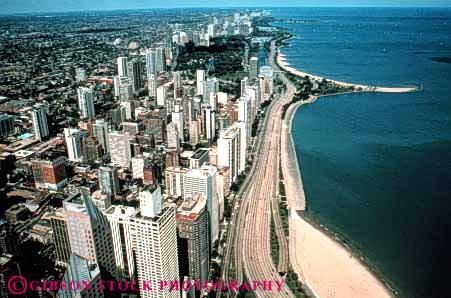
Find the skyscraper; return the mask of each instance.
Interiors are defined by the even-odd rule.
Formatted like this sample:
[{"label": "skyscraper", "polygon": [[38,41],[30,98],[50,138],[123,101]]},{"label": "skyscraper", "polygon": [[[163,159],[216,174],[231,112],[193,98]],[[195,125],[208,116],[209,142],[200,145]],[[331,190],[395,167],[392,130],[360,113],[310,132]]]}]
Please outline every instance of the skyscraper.
[{"label": "skyscraper", "polygon": [[157,74],[156,65],[156,50],[153,48],[146,50],[146,70],[148,77],[152,74]]},{"label": "skyscraper", "polygon": [[216,193],[216,182],[215,177],[217,169],[213,166],[209,165],[204,165],[199,169],[191,169],[184,174],[183,179],[183,197],[184,199],[192,197],[196,194],[201,194],[207,199],[207,207],[209,215],[210,236],[211,242],[211,246],[218,237],[219,222],[218,221],[218,205]]},{"label": "skyscraper", "polygon": [[179,280],[179,265],[177,247],[176,212],[174,208],[161,206],[161,190],[158,188],[154,190],[149,190],[144,194],[140,194],[140,213],[130,219],[130,229],[132,237],[132,243],[136,264],[136,273],[138,281],[148,281],[151,288],[159,290],[153,291],[149,291],[140,287],[140,296],[143,298],[180,298],[180,292],[176,291],[170,291],[169,286],[160,291],[160,281]]},{"label": "skyscraper", "polygon": [[[177,210],[176,220],[179,239],[179,250],[180,272],[181,276],[187,276],[192,280],[205,282],[208,278],[209,268],[209,236],[208,213],[206,205],[206,200],[204,196],[196,193],[193,197],[189,197],[184,200],[182,204]],[[188,264],[187,268],[182,264]]]},{"label": "skyscraper", "polygon": [[86,146],[85,142],[88,135],[87,131],[82,131],[77,129],[69,128],[65,128],[64,130],[66,145],[67,145],[68,159],[75,162],[81,162],[85,161],[86,150]]},{"label": "skyscraper", "polygon": [[248,155],[247,151],[247,147],[251,144],[247,142],[247,134],[248,136],[247,128],[247,124],[244,122],[238,121],[237,123],[236,121],[236,125],[240,130],[240,147],[239,145],[240,150],[239,157],[240,162],[239,163],[239,172],[241,173],[245,171],[246,165],[246,160]]},{"label": "skyscraper", "polygon": [[118,194],[119,194],[120,190],[119,182],[116,168],[113,166],[101,166],[98,170],[98,174],[99,188],[101,192],[110,196],[113,197]]},{"label": "skyscraper", "polygon": [[51,213],[50,218],[53,233],[52,237],[55,248],[56,256],[56,260],[57,264],[64,265],[68,263],[71,252],[70,244],[69,239],[67,228],[67,222],[64,216],[62,207],[55,212]]},{"label": "skyscraper", "polygon": [[250,96],[246,95],[242,97],[241,97],[237,100],[238,108],[238,121],[243,122],[246,124],[246,143],[250,145],[251,137],[251,128],[252,124],[251,113],[251,100]]},{"label": "skyscraper", "polygon": [[200,141],[200,128],[199,121],[195,120],[193,120],[189,122],[189,141],[191,145],[195,145],[199,143]]},{"label": "skyscraper", "polygon": [[83,87],[79,87],[77,90],[78,96],[79,109],[80,109],[82,118],[90,118],[95,116],[94,99],[94,93],[92,89]]},{"label": "skyscraper", "polygon": [[106,218],[100,210],[93,204],[91,199],[82,193],[78,193],[71,196],[67,199],[63,201],[64,215],[67,222],[67,227],[71,248],[71,252],[84,259],[90,261],[95,261],[105,270],[114,275],[116,274],[116,266],[114,258],[114,253],[112,244],[111,231]]},{"label": "skyscraper", "polygon": [[165,179],[166,193],[171,196],[176,197],[181,197],[183,194],[183,177],[184,173],[188,171],[188,169],[180,167],[166,167],[164,174]]},{"label": "skyscraper", "polygon": [[233,182],[237,179],[240,171],[241,139],[240,129],[237,125],[233,125],[226,130],[221,132],[219,138],[217,142],[218,162],[218,167],[229,167],[230,180]]},{"label": "skyscraper", "polygon": [[6,137],[14,133],[14,116],[7,114],[0,113],[0,137]]},{"label": "skyscraper", "polygon": [[202,104],[202,135],[205,140],[210,141],[216,136],[216,128],[215,113],[213,109],[211,108],[209,104]]},{"label": "skyscraper", "polygon": [[127,102],[132,100],[133,98],[133,84],[128,77],[120,77],[119,88],[119,97],[122,102]]},{"label": "skyscraper", "polygon": [[210,94],[219,92],[219,80],[216,78],[208,78],[207,80],[203,82],[204,86],[203,87],[203,102],[209,102]]},{"label": "skyscraper", "polygon": [[157,77],[155,74],[149,74],[148,77],[148,93],[150,97],[156,97],[157,95],[157,90],[158,86]]},{"label": "skyscraper", "polygon": [[131,138],[127,133],[111,132],[108,136],[108,140],[110,153],[111,163],[119,167],[129,168],[132,156],[131,146],[130,142]]},{"label": "skyscraper", "polygon": [[167,144],[168,148],[179,150],[180,144],[179,134],[178,129],[175,123],[169,123],[167,126]]},{"label": "skyscraper", "polygon": [[178,131],[178,136],[181,142],[184,142],[184,122],[183,111],[180,110],[180,106],[179,105],[175,105],[175,108],[171,115],[172,123],[174,123],[176,128]]},{"label": "skyscraper", "polygon": [[165,49],[162,47],[157,47],[156,50],[156,68],[157,72],[162,72],[166,71],[166,64]]},{"label": "skyscraper", "polygon": [[123,77],[127,77],[128,75],[128,71],[127,67],[128,59],[127,57],[118,57],[117,59],[118,71],[118,75]]},{"label": "skyscraper", "polygon": [[213,24],[209,24],[208,27],[208,35],[212,38],[216,36],[216,34],[215,25]]},{"label": "skyscraper", "polygon": [[147,75],[153,74],[157,74],[166,70],[165,52],[164,48],[160,47],[156,47],[158,48],[152,48],[147,50],[146,55],[146,59]]},{"label": "skyscraper", "polygon": [[134,92],[136,92],[142,88],[143,87],[142,72],[142,66],[141,61],[137,60],[134,60],[127,62],[127,71],[128,75],[127,75],[129,79]]},{"label": "skyscraper", "polygon": [[208,164],[209,160],[209,154],[210,150],[207,148],[198,148],[191,156],[189,159],[189,165],[190,169],[199,168],[201,168],[204,164]]},{"label": "skyscraper", "polygon": [[49,131],[47,119],[48,109],[45,105],[39,104],[35,105],[33,110],[31,111],[33,126],[34,133],[36,138],[42,141],[44,139],[50,134]]},{"label": "skyscraper", "polygon": [[[105,293],[97,288],[101,277],[101,271],[96,260],[87,260],[73,253],[69,258],[68,267],[64,275],[63,281],[66,287],[61,287],[58,291],[58,297],[63,298],[83,298],[87,297],[94,298],[103,298]],[[77,287],[75,284],[76,282],[84,284]]]},{"label": "skyscraper", "polygon": [[182,87],[181,73],[178,71],[177,71],[173,73],[173,80],[174,90],[175,90]]},{"label": "skyscraper", "polygon": [[240,90],[240,96],[243,96],[245,93],[246,88],[249,86],[249,81],[248,77],[244,77],[241,81]]},{"label": "skyscraper", "polygon": [[260,106],[260,97],[261,95],[258,82],[255,83],[258,83],[253,86],[250,86],[246,87],[245,94],[243,97],[249,97],[250,101],[250,121],[252,122],[255,120],[259,106]]},{"label": "skyscraper", "polygon": [[167,87],[164,85],[163,85],[157,88],[157,105],[160,106],[164,107],[166,106],[167,92]]},{"label": "skyscraper", "polygon": [[98,140],[101,145],[105,154],[109,152],[108,143],[108,122],[103,119],[97,119],[93,125],[93,136]]},{"label": "skyscraper", "polygon": [[136,268],[133,245],[140,242],[133,242],[132,228],[133,222],[132,220],[136,215],[138,211],[134,208],[120,205],[111,205],[104,213],[109,223],[111,229],[112,241],[114,252],[115,261],[117,268],[119,278],[124,279],[130,279],[135,277]]},{"label": "skyscraper", "polygon": [[257,78],[258,74],[258,58],[256,57],[251,57],[250,59],[249,74],[249,78],[252,82],[253,81]]},{"label": "skyscraper", "polygon": [[198,70],[196,71],[196,75],[197,81],[196,79],[197,85],[197,95],[202,95],[204,94],[203,89],[205,78],[205,70]]}]

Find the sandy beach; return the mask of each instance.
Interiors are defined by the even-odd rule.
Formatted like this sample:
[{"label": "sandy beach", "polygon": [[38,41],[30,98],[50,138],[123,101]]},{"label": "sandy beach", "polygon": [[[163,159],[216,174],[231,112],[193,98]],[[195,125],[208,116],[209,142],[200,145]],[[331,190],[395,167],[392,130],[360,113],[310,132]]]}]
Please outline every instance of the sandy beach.
[{"label": "sandy beach", "polygon": [[290,160],[293,153],[288,150],[294,150],[291,134],[291,126],[292,118],[296,111],[301,105],[315,102],[318,97],[312,97],[307,101],[299,102],[290,107],[285,120],[281,143],[282,147],[282,166],[285,182],[285,188],[290,211],[289,227],[290,225],[289,249],[291,265],[312,293],[319,298],[372,298],[393,297],[392,293],[381,282],[357,257],[353,256],[349,250],[328,235],[299,216],[297,210],[304,210],[306,201],[301,175],[284,165],[293,164]]},{"label": "sandy beach", "polygon": [[305,77],[307,76],[316,80],[321,80],[326,79],[338,85],[346,87],[353,87],[357,89],[361,89],[361,91],[370,92],[398,93],[413,92],[418,91],[418,87],[383,87],[363,85],[333,80],[310,74],[300,71],[290,66],[289,65],[284,55],[280,53],[277,56],[277,62],[280,67],[284,70],[288,72],[301,77]]},{"label": "sandy beach", "polygon": [[[289,222],[290,229],[289,246],[290,259],[293,269],[308,288],[309,292],[319,298],[375,298],[392,297],[393,295],[383,283],[368,268],[357,256],[353,256],[350,250],[324,232],[299,216],[298,211],[305,210],[306,200],[300,171],[293,171],[293,160],[297,161],[291,131],[292,119],[297,109],[303,105],[313,103],[319,98],[311,96],[308,100],[291,105],[288,110],[282,126],[281,145],[281,164],[285,182],[285,188],[290,215]],[[358,85],[334,81],[335,83],[345,86],[351,86],[360,87],[366,91],[383,92],[409,92],[417,90],[413,88],[383,88]],[[283,57],[278,56],[278,63],[281,68],[297,75],[313,77],[322,80],[320,77],[304,73],[288,66]]]},{"label": "sandy beach", "polygon": [[297,212],[292,212],[290,219],[290,254],[292,265],[295,271],[298,272],[304,282],[317,297],[326,298],[332,297],[339,298],[374,298],[391,297],[392,295],[380,281],[361,263],[359,259],[351,254],[347,249],[324,233],[313,226],[297,214]]}]

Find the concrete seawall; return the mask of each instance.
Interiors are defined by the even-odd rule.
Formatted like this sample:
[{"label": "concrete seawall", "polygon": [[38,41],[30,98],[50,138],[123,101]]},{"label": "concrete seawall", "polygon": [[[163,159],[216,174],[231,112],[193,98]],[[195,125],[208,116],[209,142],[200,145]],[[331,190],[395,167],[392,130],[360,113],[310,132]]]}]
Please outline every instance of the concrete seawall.
[{"label": "concrete seawall", "polygon": [[306,208],[306,199],[304,190],[297,156],[291,131],[293,118],[298,108],[303,104],[308,102],[300,102],[295,104],[290,105],[282,122],[281,141],[281,162],[282,172],[284,179],[286,197],[287,197],[288,208],[294,211],[304,211]]}]

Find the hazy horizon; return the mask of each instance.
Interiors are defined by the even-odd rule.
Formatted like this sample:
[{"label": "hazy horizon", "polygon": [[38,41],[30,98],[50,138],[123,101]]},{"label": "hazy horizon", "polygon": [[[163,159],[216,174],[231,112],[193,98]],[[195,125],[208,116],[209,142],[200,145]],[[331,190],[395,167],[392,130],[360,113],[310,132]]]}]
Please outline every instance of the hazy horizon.
[{"label": "hazy horizon", "polygon": [[214,2],[203,0],[195,1],[191,0],[181,1],[166,1],[158,0],[154,1],[136,0],[123,1],[119,0],[98,0],[94,3],[88,0],[0,0],[1,14],[42,13],[85,11],[119,10],[124,9],[141,9],[164,8],[214,8],[275,7],[407,7],[442,7],[451,8],[451,2],[447,0],[434,0],[430,1],[420,0],[395,1],[383,0],[346,0],[340,1],[336,0],[298,1],[294,1],[286,0],[277,2],[265,0],[256,1],[252,0],[233,1],[218,1]]}]

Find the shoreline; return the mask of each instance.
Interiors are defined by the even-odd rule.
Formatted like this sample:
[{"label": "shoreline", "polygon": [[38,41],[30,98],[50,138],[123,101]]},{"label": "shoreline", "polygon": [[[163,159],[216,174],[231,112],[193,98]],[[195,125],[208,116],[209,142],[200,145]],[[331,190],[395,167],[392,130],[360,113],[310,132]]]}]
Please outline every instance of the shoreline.
[{"label": "shoreline", "polygon": [[330,79],[323,77],[307,73],[290,66],[287,59],[285,55],[280,53],[280,47],[277,51],[277,64],[281,69],[294,75],[302,78],[309,77],[320,81],[324,79],[333,83],[339,86],[346,87],[352,87],[357,90],[351,92],[370,92],[393,93],[404,93],[422,91],[422,86],[412,87],[385,87],[365,85],[353,83],[346,82]]},{"label": "shoreline", "polygon": [[[282,168],[289,211],[290,247],[289,252],[292,266],[308,289],[316,297],[378,297],[393,297],[398,294],[384,278],[360,255],[352,248],[352,244],[346,244],[336,235],[311,218],[301,215],[307,208],[300,170],[300,166],[292,135],[292,127],[293,119],[299,107],[305,104],[313,103],[321,97],[338,95],[357,92],[377,92],[394,93],[415,92],[421,89],[417,87],[375,87],[329,80],[337,85],[362,89],[348,92],[318,96],[312,96],[307,100],[291,104],[288,108],[286,117],[283,121],[283,127],[281,139],[282,149],[282,166],[291,160],[297,162],[298,175],[289,170],[286,166]],[[276,63],[280,68],[297,76],[304,77],[308,76],[321,81],[323,77],[307,74],[289,66],[286,59],[280,53],[278,48]],[[297,182],[297,186],[293,187],[293,181]],[[331,268],[336,267],[335,271]]]},{"label": "shoreline", "polygon": [[[375,271],[369,263],[353,248],[351,243],[346,244],[330,230],[314,219],[303,214],[307,209],[306,201],[303,209],[297,209],[289,197],[293,197],[294,190],[286,187],[286,194],[289,211],[289,226],[290,236],[289,251],[292,269],[299,274],[300,278],[310,291],[316,298],[331,297],[339,297],[348,298],[360,297],[367,298],[396,297],[397,293],[379,272]],[[312,96],[310,99],[290,105],[290,117],[286,117],[289,138],[287,140],[292,146],[297,162],[299,162],[292,137],[292,121],[298,109],[305,104],[312,104],[322,96]],[[306,196],[303,187],[302,177],[300,175],[298,183],[302,192],[301,196],[305,201]],[[284,180],[292,174],[284,172]],[[297,167],[300,173],[300,164],[296,163]],[[290,156],[285,151],[283,155]],[[334,284],[333,289],[328,285]],[[297,179],[293,175],[290,179]],[[299,250],[304,252],[299,254]]]}]

